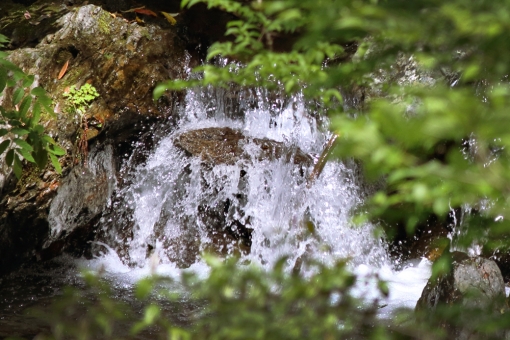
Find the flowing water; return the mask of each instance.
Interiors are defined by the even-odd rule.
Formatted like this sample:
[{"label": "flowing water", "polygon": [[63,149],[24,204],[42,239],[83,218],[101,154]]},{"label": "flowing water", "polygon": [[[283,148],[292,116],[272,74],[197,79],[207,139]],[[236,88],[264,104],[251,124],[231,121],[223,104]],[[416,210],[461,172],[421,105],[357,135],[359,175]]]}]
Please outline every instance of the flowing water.
[{"label": "flowing water", "polygon": [[[126,182],[130,184],[118,190],[114,200],[112,212],[103,217],[103,228],[109,231],[104,239],[95,246],[101,255],[94,264],[103,263],[113,272],[145,275],[151,269],[163,274],[178,275],[180,268],[189,268],[207,276],[207,267],[199,257],[202,252],[212,252],[227,256],[240,256],[240,263],[254,263],[269,269],[281,256],[286,256],[289,270],[296,269],[303,258],[312,259],[328,264],[347,257],[353,271],[362,277],[377,273],[389,282],[391,291],[384,314],[389,314],[396,306],[413,308],[430,274],[430,264],[426,260],[410,262],[399,272],[395,272],[387,251],[384,238],[374,236],[374,226],[370,224],[354,225],[351,220],[353,210],[358,208],[372,189],[364,183],[358,167],[353,161],[330,161],[313,185],[307,185],[307,177],[313,166],[297,165],[283,157],[258,159],[254,139],[268,139],[280,142],[289,150],[300,150],[316,160],[331,136],[327,129],[327,122],[306,108],[304,100],[298,96],[285,100],[261,90],[240,91],[232,98],[233,91],[207,89],[190,91],[183,106],[176,126],[161,128],[159,143],[142,164],[135,165],[128,161],[122,170]],[[228,127],[241,131],[246,138],[244,149],[253,156],[239,158],[228,164],[205,165],[202,158],[188,155],[174,143],[177,137],[187,132],[212,127],[219,128]],[[250,230],[249,248],[242,237],[232,237],[232,229]],[[369,284],[359,288],[359,294],[370,297],[375,295],[375,289]],[[128,225],[131,233],[125,233]]]},{"label": "flowing water", "polygon": [[[290,150],[298,148],[308,154],[319,155],[329,136],[306,111],[301,99],[295,98],[289,101],[283,101],[276,107],[265,101],[263,92],[254,94],[253,105],[241,105],[242,114],[227,112],[220,95],[211,96],[208,92],[195,91],[188,96],[183,116],[177,127],[161,140],[146,162],[132,170],[132,184],[117,193],[119,210],[132,212],[133,234],[125,247],[126,253],[123,259],[135,266],[143,266],[147,260],[148,248],[162,263],[185,262],[182,257],[191,257],[187,262],[195,262],[191,247],[199,253],[216,241],[210,233],[211,215],[225,215],[223,224],[245,226],[251,230],[251,250],[242,255],[243,259],[270,267],[280,256],[289,256],[290,265],[306,252],[310,256],[325,262],[340,258],[350,258],[353,265],[364,264],[377,267],[389,262],[383,240],[374,238],[372,225],[352,226],[350,212],[361,203],[362,194],[359,184],[358,168],[353,164],[331,161],[311,188],[307,188],[307,172],[312,169],[279,159],[239,158],[232,164],[203,165],[201,157],[189,157],[173,143],[176,137],[186,132],[203,128],[227,126],[241,131],[247,137],[280,141]],[[236,249],[236,241],[223,244],[225,254],[232,254]],[[118,215],[113,216],[117,230],[127,222]],[[305,220],[314,225],[314,231],[311,235],[303,225]],[[249,152],[257,146],[248,141],[244,147]],[[222,233],[221,226],[214,233]],[[173,240],[180,240],[179,244],[174,244]]]},{"label": "flowing water", "polygon": [[[307,109],[303,99],[298,96],[286,99],[262,90],[232,91],[206,89],[190,91],[180,108],[177,122],[154,128],[156,147],[148,151],[141,145],[122,166],[119,179],[115,178],[112,148],[91,152],[88,170],[82,175],[103,178],[99,191],[105,211],[99,222],[99,235],[93,246],[95,255],[93,260],[73,260],[78,266],[101,271],[122,287],[127,287],[151,272],[176,277],[184,270],[193,270],[204,276],[209,272],[200,255],[204,252],[212,252],[221,256],[239,256],[241,263],[253,263],[269,269],[281,256],[287,256],[288,270],[300,270],[304,276],[308,273],[298,265],[304,259],[313,259],[329,265],[335,260],[347,258],[353,271],[363,278],[375,273],[389,282],[390,294],[380,315],[387,316],[397,307],[413,308],[430,274],[430,264],[425,260],[411,262],[400,271],[394,271],[383,237],[375,237],[372,224],[354,225],[351,220],[353,210],[360,207],[371,188],[364,183],[358,167],[353,161],[329,161],[313,185],[308,185],[307,178],[314,165],[295,162],[298,152],[310,155],[315,162],[330,137],[325,120]],[[202,157],[188,155],[174,142],[181,135],[195,130],[228,127],[243,133],[244,156],[218,164],[204,161]],[[54,200],[50,212],[52,235],[57,236],[80,219],[82,194],[77,190],[91,181],[75,175],[64,184]],[[272,140],[285,150],[290,157],[256,157],[259,140]],[[356,293],[369,299],[377,294],[368,278],[366,285],[360,285]],[[145,155],[143,163],[139,161],[141,154]]]}]

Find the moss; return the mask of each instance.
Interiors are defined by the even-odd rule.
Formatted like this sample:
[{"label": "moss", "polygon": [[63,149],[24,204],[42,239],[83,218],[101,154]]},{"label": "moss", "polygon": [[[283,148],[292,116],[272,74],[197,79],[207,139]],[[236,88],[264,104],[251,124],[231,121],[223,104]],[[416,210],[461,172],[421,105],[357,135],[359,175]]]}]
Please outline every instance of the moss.
[{"label": "moss", "polygon": [[23,168],[22,176],[18,181],[16,185],[17,189],[22,193],[40,181],[39,177],[42,171],[38,167],[31,163],[27,163]]},{"label": "moss", "polygon": [[110,29],[110,22],[111,18],[109,14],[105,11],[101,10],[97,21],[99,26],[99,30],[104,34],[109,34],[111,30]]},{"label": "moss", "polygon": [[67,61],[73,58],[72,53],[66,50],[62,50],[58,52],[55,59],[58,65],[62,65]]},{"label": "moss", "polygon": [[147,40],[151,40],[152,37],[148,29],[146,28],[141,31],[141,36],[146,38]]}]

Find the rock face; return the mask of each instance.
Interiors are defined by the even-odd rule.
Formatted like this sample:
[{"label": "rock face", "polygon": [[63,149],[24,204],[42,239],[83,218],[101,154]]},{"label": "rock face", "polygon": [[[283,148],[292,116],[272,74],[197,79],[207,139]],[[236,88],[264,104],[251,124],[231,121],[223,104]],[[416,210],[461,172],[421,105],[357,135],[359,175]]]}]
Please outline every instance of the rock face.
[{"label": "rock face", "polygon": [[[313,164],[312,158],[297,148],[293,149],[286,147],[284,143],[268,139],[252,138],[247,138],[238,130],[226,127],[212,127],[185,132],[176,138],[175,144],[192,155],[200,158],[205,162],[212,164],[233,164],[240,159],[247,159],[254,157],[260,161],[265,160],[283,159],[287,162],[292,162],[297,165],[307,167]],[[251,141],[256,146],[248,150],[243,146]]]},{"label": "rock face", "polygon": [[[159,119],[171,117],[178,97],[171,94],[154,103],[151,91],[159,81],[181,77],[188,66],[184,45],[175,28],[167,23],[140,25],[108,12],[97,6],[91,5],[74,7],[46,4],[41,0],[27,10],[42,20],[38,25],[27,23],[29,28],[40,27],[39,33],[33,36],[19,34],[13,43],[20,46],[35,46],[11,51],[9,58],[27,73],[36,75],[34,86],[43,86],[53,99],[58,119],[44,118],[47,131],[68,153],[60,159],[64,176],[59,176],[49,166],[44,172],[27,165],[20,181],[16,181],[8,168],[0,173],[0,274],[12,270],[27,260],[54,256],[69,248],[77,255],[86,254],[87,241],[94,236],[93,227],[108,200],[122,157],[130,152],[133,142],[138,141],[144,130]],[[71,85],[77,88],[88,82],[97,89],[99,96],[82,116],[74,111],[63,95]],[[89,164],[94,157],[104,157],[105,152],[116,161],[106,167]],[[69,212],[60,217],[65,221],[47,221],[51,209]],[[0,18],[4,24],[9,17],[23,16],[25,9],[14,6],[13,13]],[[69,66],[62,78],[56,79],[66,61]],[[8,26],[10,38],[21,29]],[[83,202],[69,206],[80,197]],[[86,156],[90,149],[93,157]]]},{"label": "rock face", "polygon": [[[505,286],[501,272],[494,261],[480,257],[472,258],[463,253],[457,252],[447,253],[452,262],[450,271],[434,280],[430,279],[423,291],[421,296],[416,305],[416,310],[426,315],[434,315],[439,309],[450,308],[455,304],[457,308],[462,308],[458,317],[458,321],[462,321],[462,326],[454,326],[445,322],[443,323],[444,329],[455,339],[471,339],[478,338],[482,335],[473,331],[469,320],[482,317],[479,312],[484,310],[484,314],[508,312],[505,301]],[[479,323],[473,321],[473,326]]]}]

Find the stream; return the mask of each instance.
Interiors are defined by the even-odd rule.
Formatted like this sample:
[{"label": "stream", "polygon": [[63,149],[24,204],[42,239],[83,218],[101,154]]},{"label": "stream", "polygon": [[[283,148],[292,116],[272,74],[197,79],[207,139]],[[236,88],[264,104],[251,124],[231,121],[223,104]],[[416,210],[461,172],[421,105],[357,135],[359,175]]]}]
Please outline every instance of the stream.
[{"label": "stream", "polygon": [[[129,302],[133,285],[140,279],[153,273],[178,279],[184,269],[207,277],[208,267],[199,255],[206,251],[221,256],[239,256],[239,263],[255,264],[269,270],[281,256],[287,256],[287,270],[300,270],[301,275],[307,275],[306,269],[298,266],[303,257],[329,265],[339,259],[348,258],[350,267],[361,279],[355,294],[367,299],[380,298],[371,275],[376,274],[389,283],[390,295],[383,300],[380,317],[389,317],[397,307],[414,308],[430,274],[430,263],[423,258],[399,265],[398,272],[389,256],[384,237],[374,237],[375,226],[369,224],[355,225],[351,220],[353,210],[359,207],[372,188],[363,181],[359,168],[354,161],[329,161],[313,185],[307,185],[306,179],[313,167],[292,161],[299,150],[308,155],[315,163],[331,135],[327,128],[327,121],[307,109],[303,98],[298,95],[284,100],[263,90],[229,91],[218,89],[188,91],[176,122],[152,127],[156,146],[150,151],[140,144],[122,165],[119,178],[115,177],[113,154],[110,148],[90,152],[88,177],[103,176],[107,183],[102,216],[97,225],[97,237],[93,245],[94,259],[76,259],[64,257],[14,273],[0,281],[0,337],[18,330],[23,321],[23,311],[27,306],[44,305],[60,294],[64,285],[80,286],[80,270],[85,269],[101,272]],[[203,158],[187,154],[174,142],[182,135],[196,130],[226,127],[239,131],[245,138],[242,146],[248,155],[222,163],[204,162]],[[71,223],[80,223],[78,214],[83,197],[76,193],[85,181],[76,179],[62,186],[53,201],[49,218],[54,236]],[[273,140],[289,152],[290,157],[255,157],[259,140]],[[39,326],[31,325],[35,334]]]}]

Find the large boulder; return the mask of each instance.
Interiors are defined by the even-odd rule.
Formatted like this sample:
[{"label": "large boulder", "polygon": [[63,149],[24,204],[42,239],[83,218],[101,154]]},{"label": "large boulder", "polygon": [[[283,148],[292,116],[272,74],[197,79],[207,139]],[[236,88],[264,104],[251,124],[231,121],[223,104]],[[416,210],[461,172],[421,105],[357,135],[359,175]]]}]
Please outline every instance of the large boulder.
[{"label": "large boulder", "polygon": [[[47,132],[67,150],[67,155],[60,160],[64,176],[57,175],[50,167],[42,171],[26,164],[21,180],[17,181],[0,160],[0,219],[0,274],[12,270],[28,260],[55,256],[69,248],[77,255],[83,255],[94,232],[93,228],[112,192],[116,174],[122,160],[150,126],[159,120],[172,116],[178,96],[170,94],[155,102],[152,97],[152,90],[158,82],[183,76],[187,67],[185,46],[174,27],[165,22],[141,25],[92,5],[72,7],[61,5],[43,5],[44,1],[40,1],[27,10],[42,22],[23,23],[24,27],[40,27],[38,35],[14,36],[13,44],[32,47],[13,50],[8,57],[27,73],[37,75],[33,86],[43,86],[53,99],[57,119],[43,117]],[[82,115],[72,110],[64,94],[72,86],[78,88],[88,82],[97,89],[99,96]],[[25,21],[22,9],[14,6],[14,12],[3,17],[4,22],[11,16]],[[68,213],[48,222],[48,215],[51,209]],[[105,158],[105,152],[111,159],[95,168],[94,161]],[[59,80],[58,75],[67,62],[69,68]],[[7,34],[19,32],[14,26]]]},{"label": "large boulder", "polygon": [[451,262],[450,270],[436,278],[429,279],[416,306],[416,310],[419,316],[433,318],[437,315],[455,315],[456,319],[441,319],[441,325],[454,339],[476,339],[484,337],[477,330],[484,316],[506,313],[507,309],[505,298],[505,285],[500,270],[494,261],[480,257],[469,257],[466,253],[456,252],[446,252],[442,255],[442,259],[446,258]]}]

